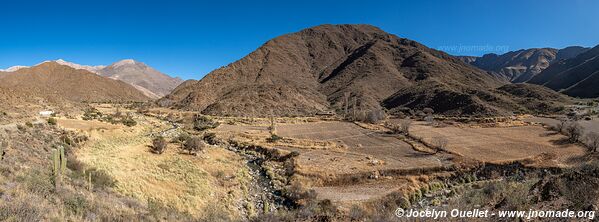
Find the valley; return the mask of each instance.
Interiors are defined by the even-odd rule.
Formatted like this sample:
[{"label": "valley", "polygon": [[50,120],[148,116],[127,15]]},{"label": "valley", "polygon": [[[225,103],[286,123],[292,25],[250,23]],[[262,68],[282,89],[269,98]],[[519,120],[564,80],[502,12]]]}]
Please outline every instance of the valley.
[{"label": "valley", "polygon": [[[372,25],[337,25],[323,24],[272,38],[246,56],[210,72],[198,80],[171,77],[141,62],[131,59],[120,60],[109,65],[82,65],[60,59],[47,61],[31,66],[14,66],[0,71],[0,221],[405,221],[397,213],[403,210],[449,210],[457,208],[497,211],[506,210],[550,209],[599,210],[599,125],[598,100],[594,87],[598,47],[535,48],[480,56],[456,56],[386,32]],[[502,221],[506,218],[488,217],[480,221]]]}]

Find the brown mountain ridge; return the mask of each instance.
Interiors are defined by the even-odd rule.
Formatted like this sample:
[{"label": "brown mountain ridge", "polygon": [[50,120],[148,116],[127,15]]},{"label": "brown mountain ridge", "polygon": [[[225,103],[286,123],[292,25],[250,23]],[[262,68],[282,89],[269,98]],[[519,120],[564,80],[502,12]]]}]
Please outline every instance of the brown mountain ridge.
[{"label": "brown mountain ridge", "polygon": [[4,73],[0,74],[0,87],[16,91],[29,93],[38,96],[54,100],[64,99],[75,102],[81,102],[85,101],[92,102],[98,102],[111,101],[115,102],[138,101],[147,101],[148,97],[130,85],[124,82],[100,76],[85,70],[73,68],[65,65],[61,65],[55,62],[45,62],[33,67],[20,69],[14,72]]},{"label": "brown mountain ridge", "polygon": [[[469,65],[450,55],[427,47],[417,42],[389,34],[371,25],[322,25],[272,39],[247,56],[222,68],[213,71],[198,82],[187,82],[159,101],[161,105],[190,110],[195,110],[214,115],[268,115],[272,112],[276,115],[308,115],[327,110],[342,111],[347,101],[360,110],[411,108],[416,109],[429,107],[446,114],[470,114],[474,115],[505,114],[520,110],[535,112],[541,111],[499,88],[510,83],[487,72]],[[555,108],[561,101],[548,100],[543,107]],[[523,83],[517,87],[533,91],[541,89]],[[542,89],[544,93],[555,93],[550,90]]]}]

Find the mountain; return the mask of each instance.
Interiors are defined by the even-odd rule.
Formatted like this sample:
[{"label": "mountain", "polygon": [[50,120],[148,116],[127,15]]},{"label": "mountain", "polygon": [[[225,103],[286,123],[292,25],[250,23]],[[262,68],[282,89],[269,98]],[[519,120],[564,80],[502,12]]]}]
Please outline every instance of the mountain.
[{"label": "mountain", "polygon": [[29,68],[26,66],[14,66],[10,67],[6,69],[0,69],[0,72],[13,72],[18,70],[22,68]]},{"label": "mountain", "polygon": [[5,72],[0,75],[0,87],[19,92],[26,92],[41,97],[55,99],[64,99],[77,102],[88,101],[92,102],[111,101],[145,101],[149,99],[135,88],[123,82],[100,76],[83,69],[76,69],[66,65],[62,65],[57,62],[52,61],[42,63],[33,67],[20,69],[14,72]]},{"label": "mountain", "polygon": [[[125,82],[133,86],[150,98],[155,99],[159,98],[169,93],[183,81],[179,78],[173,78],[150,67],[143,63],[129,59],[123,60],[115,63],[109,66],[100,65],[96,66],[82,65],[60,59],[56,60],[50,61],[45,61],[37,65],[49,62],[53,62],[80,70],[85,70],[100,75]],[[13,72],[25,68],[30,68],[27,66],[14,66],[4,70],[0,70],[0,72]]]},{"label": "mountain", "polygon": [[463,56],[459,58],[465,62],[487,71],[495,73],[509,81],[517,83],[526,82],[545,69],[552,63],[566,59],[572,58],[589,49],[583,47],[575,46],[562,49],[544,48],[521,49],[521,50],[508,52],[502,55],[492,54],[487,54],[481,57]]},{"label": "mountain", "polygon": [[186,83],[158,101],[160,105],[183,109],[200,111],[206,114],[242,116],[246,115],[263,116],[272,114],[281,116],[308,115],[323,111],[334,110],[341,112],[349,101],[350,107],[365,111],[383,108],[393,110],[404,107],[415,109],[430,107],[439,112],[449,114],[474,114],[479,115],[507,113],[517,110],[528,109],[517,101],[512,99],[513,95],[506,93],[500,93],[495,89],[509,83],[483,71],[464,63],[455,57],[427,47],[414,41],[396,36],[369,25],[322,25],[272,39],[244,58],[211,72],[199,81]]},{"label": "mountain", "polygon": [[530,83],[542,85],[575,97],[594,98],[599,97],[599,68],[599,45],[573,58],[563,60],[553,64],[530,80]]},{"label": "mountain", "polygon": [[64,65],[71,67],[75,69],[79,69],[86,70],[93,73],[98,74],[98,72],[102,69],[106,67],[107,66],[100,65],[96,66],[82,65],[70,62],[60,59],[54,61],[59,64]]},{"label": "mountain", "polygon": [[157,99],[169,93],[183,81],[178,78],[173,78],[154,69],[141,62],[135,61],[130,59],[126,59],[115,63],[111,65],[98,70],[99,75],[122,81],[130,84],[144,93],[148,97]]}]

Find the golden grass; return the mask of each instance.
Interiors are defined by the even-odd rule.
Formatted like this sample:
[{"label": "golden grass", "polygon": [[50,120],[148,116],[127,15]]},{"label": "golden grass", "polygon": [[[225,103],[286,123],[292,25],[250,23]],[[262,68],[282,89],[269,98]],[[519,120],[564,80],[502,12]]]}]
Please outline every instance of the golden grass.
[{"label": "golden grass", "polygon": [[157,132],[169,127],[156,119],[147,118],[139,120],[137,127],[100,131],[92,131],[90,141],[81,149],[77,153],[77,158],[88,165],[105,171],[117,181],[115,189],[123,194],[134,197],[142,201],[152,200],[161,202],[165,205],[200,217],[208,209],[222,209],[235,217],[239,217],[238,206],[247,196],[247,185],[251,177],[241,157],[227,150],[218,148],[209,148],[199,156],[194,156],[181,153],[176,144],[169,144],[166,152],[160,155],[149,152],[149,147],[151,143],[150,132]]}]

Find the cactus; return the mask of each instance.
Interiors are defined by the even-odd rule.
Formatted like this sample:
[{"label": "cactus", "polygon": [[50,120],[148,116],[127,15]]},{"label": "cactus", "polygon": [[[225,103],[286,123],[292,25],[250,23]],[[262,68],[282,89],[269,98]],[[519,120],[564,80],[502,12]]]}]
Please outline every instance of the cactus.
[{"label": "cactus", "polygon": [[10,146],[9,141],[2,141],[0,144],[0,160],[3,160],[5,154],[5,150],[7,150],[9,146]]},{"label": "cactus", "polygon": [[63,176],[66,169],[67,160],[66,159],[64,148],[63,146],[59,146],[58,148],[53,151],[53,168],[55,187],[57,188],[59,185],[62,179],[62,174]]},{"label": "cactus", "polygon": [[88,176],[87,180],[88,178],[88,189],[90,192],[93,188],[92,179],[92,172],[89,172]]}]

